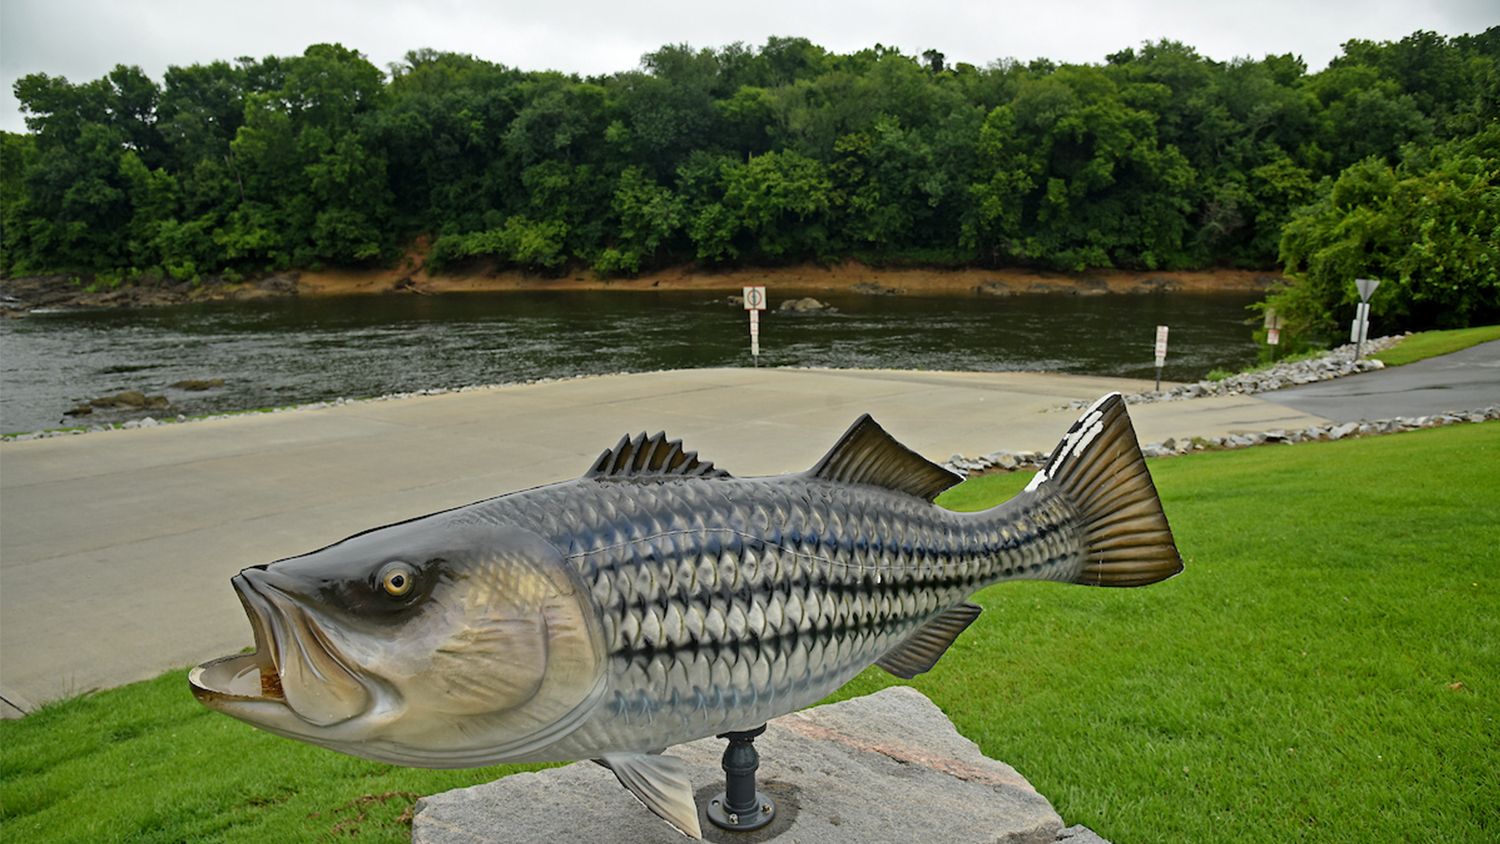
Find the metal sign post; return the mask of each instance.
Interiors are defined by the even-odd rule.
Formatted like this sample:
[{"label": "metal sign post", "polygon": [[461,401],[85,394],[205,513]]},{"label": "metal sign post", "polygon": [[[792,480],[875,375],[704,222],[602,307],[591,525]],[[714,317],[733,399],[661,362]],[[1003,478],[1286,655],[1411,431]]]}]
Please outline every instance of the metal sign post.
[{"label": "metal sign post", "polygon": [[1155,351],[1156,383],[1155,390],[1159,392],[1162,370],[1166,358],[1169,327],[1165,325],[1158,325],[1156,331]]},{"label": "metal sign post", "polygon": [[1355,279],[1356,288],[1361,300],[1357,308],[1356,316],[1351,327],[1351,341],[1356,344],[1355,360],[1362,358],[1362,346],[1367,338],[1369,323],[1370,306],[1369,302],[1379,284],[1378,280],[1365,278]]},{"label": "metal sign post", "polygon": [[1265,312],[1264,321],[1264,326],[1267,332],[1266,341],[1269,345],[1274,346],[1279,345],[1279,335],[1282,322],[1280,315],[1276,313],[1275,308],[1267,308]]},{"label": "metal sign post", "polygon": [[744,306],[749,315],[751,351],[754,362],[758,368],[759,344],[759,313],[766,308],[766,294],[764,286],[747,286],[742,289]]}]

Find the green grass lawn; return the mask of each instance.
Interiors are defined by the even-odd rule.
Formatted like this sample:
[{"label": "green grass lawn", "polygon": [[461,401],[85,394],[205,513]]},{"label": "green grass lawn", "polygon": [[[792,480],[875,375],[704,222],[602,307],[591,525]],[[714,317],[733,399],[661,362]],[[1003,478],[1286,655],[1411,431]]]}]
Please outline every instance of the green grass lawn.
[{"label": "green grass lawn", "polygon": [[1500,339],[1500,325],[1460,329],[1422,332],[1410,335],[1389,350],[1370,356],[1380,360],[1388,366],[1397,366],[1458,351],[1482,343]]},{"label": "green grass lawn", "polygon": [[[1475,841],[1500,839],[1500,528],[1500,422],[1364,439],[1197,454],[1151,464],[1188,567],[1180,577],[1146,589],[1116,590],[1039,583],[1003,584],[978,593],[986,611],[932,672],[915,681],[985,753],[1013,764],[1073,823],[1084,823],[1114,841]],[[0,841],[401,841],[410,835],[402,819],[417,795],[490,780],[517,767],[434,773],[360,761],[265,734],[195,704],[179,670],[155,680],[55,704],[21,721],[0,723]],[[979,477],[949,492],[942,502],[957,509],[977,508],[1011,496],[1028,475]],[[872,668],[835,697],[859,696],[897,681]]]}]

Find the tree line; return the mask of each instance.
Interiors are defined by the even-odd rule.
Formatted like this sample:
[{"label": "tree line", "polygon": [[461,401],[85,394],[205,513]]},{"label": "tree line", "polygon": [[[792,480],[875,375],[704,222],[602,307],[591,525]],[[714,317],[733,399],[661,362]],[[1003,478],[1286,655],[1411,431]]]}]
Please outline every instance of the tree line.
[{"label": "tree line", "polygon": [[[584,266],[603,274],[635,274],[672,263],[758,264],[854,257],[876,264],[1021,265],[1066,270],[1284,266],[1310,283],[1281,306],[1310,328],[1332,324],[1325,288],[1360,265],[1360,254],[1382,256],[1381,271],[1449,274],[1461,263],[1488,279],[1489,293],[1466,304],[1467,319],[1496,311],[1496,120],[1500,110],[1500,27],[1454,38],[1423,31],[1393,42],[1349,41],[1329,67],[1314,74],[1293,54],[1217,62],[1178,42],[1164,40],[1111,54],[1100,64],[998,61],[984,67],[947,61],[937,50],[914,56],[881,46],[840,55],[799,37],[712,49],[670,44],[646,55],[635,70],[595,77],[516,69],[463,54],[416,50],[384,71],[341,44],[319,44],[294,57],[244,58],[168,69],[160,83],[130,65],[83,84],[35,73],[15,83],[29,132],[0,135],[0,272],[200,278],[296,267],[390,263],[420,235],[432,238],[428,267],[440,273],[476,261],[549,273]],[[1419,254],[1385,255],[1410,237],[1427,238]],[[1435,306],[1408,308],[1410,321],[1443,321]],[[1347,230],[1350,208],[1369,218],[1363,234]]]}]

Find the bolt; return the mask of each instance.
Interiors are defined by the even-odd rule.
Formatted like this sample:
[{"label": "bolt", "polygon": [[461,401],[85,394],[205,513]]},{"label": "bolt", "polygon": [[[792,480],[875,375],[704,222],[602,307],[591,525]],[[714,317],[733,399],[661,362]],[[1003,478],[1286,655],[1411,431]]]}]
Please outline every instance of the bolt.
[{"label": "bolt", "polygon": [[728,818],[731,824],[739,824],[739,818],[736,813],[730,812],[732,813],[728,813]]},{"label": "bolt", "polygon": [[762,804],[761,809],[762,813],[770,815],[774,809],[770,803],[765,803],[767,804]]}]

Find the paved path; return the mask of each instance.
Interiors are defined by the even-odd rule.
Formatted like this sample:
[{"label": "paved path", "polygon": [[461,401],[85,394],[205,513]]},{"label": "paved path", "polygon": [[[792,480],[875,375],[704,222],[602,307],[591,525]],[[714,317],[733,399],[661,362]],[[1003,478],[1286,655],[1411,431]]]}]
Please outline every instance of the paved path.
[{"label": "paved path", "polygon": [[1477,409],[1500,404],[1500,341],[1492,341],[1451,354],[1377,371],[1260,394],[1264,398],[1291,408],[1340,422],[1364,421],[1397,417],[1414,417],[1452,411]]},{"label": "paved path", "polygon": [[[627,375],[518,386],[0,445],[0,692],[11,715],[53,698],[137,680],[240,649],[250,643],[250,629],[227,581],[240,568],[311,550],[362,529],[579,474],[624,432],[666,430],[721,467],[741,475],[782,473],[811,466],[859,413],[869,411],[899,439],[936,460],[1006,449],[1048,450],[1076,415],[1050,409],[1066,401],[1146,388],[1148,381],[1038,374],[721,369]],[[1325,421],[1247,396],[1144,405],[1131,410],[1143,441],[1305,426]]]}]

